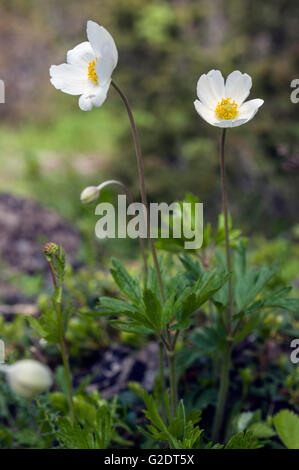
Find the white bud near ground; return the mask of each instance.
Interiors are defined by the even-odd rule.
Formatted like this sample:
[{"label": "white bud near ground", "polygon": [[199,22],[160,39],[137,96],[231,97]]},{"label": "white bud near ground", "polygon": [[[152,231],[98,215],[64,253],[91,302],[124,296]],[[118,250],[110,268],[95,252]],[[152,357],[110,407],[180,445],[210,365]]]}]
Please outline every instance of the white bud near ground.
[{"label": "white bud near ground", "polygon": [[12,365],[7,366],[2,369],[7,375],[8,382],[12,390],[19,395],[25,398],[32,398],[38,394],[46,392],[52,386],[52,377],[50,369],[40,362],[33,360],[21,360]]},{"label": "white bud near ground", "polygon": [[100,191],[99,191],[98,187],[94,186],[89,186],[91,187],[86,187],[82,192],[80,198],[81,202],[85,204],[87,204],[91,203],[95,201],[99,198]]}]

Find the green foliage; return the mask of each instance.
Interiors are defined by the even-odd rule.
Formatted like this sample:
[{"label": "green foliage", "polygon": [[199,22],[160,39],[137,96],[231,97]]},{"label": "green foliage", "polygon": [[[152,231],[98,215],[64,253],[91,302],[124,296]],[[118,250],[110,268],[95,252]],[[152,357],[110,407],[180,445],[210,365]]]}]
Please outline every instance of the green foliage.
[{"label": "green foliage", "polygon": [[283,410],[276,414],[274,418],[274,423],[278,434],[281,440],[285,445],[289,449],[299,449],[299,416],[293,412],[289,410]]},{"label": "green foliage", "polygon": [[168,423],[165,424],[159,413],[157,405],[153,396],[149,395],[146,391],[143,391],[143,397],[146,407],[143,411],[145,415],[151,423],[147,425],[147,430],[140,429],[143,434],[150,439],[169,443],[171,449],[194,449],[199,448],[200,444],[202,430],[196,425],[200,421],[201,413],[200,411],[193,411],[186,415],[185,409],[182,399],[180,402],[176,413],[174,417],[171,416],[170,409],[169,396],[166,392],[164,399]]},{"label": "green foliage", "polygon": [[[57,303],[61,305],[62,299],[62,291],[65,274],[65,256],[62,245],[60,247],[56,254],[51,256],[51,262],[54,270],[55,282],[52,298],[52,305],[45,305],[45,308],[41,315],[38,319],[33,317],[28,317],[28,321],[33,330],[36,332],[39,337],[44,339],[49,343],[54,345],[59,343],[59,323],[57,313]],[[62,316],[62,325],[64,334],[66,332],[69,320],[73,312],[71,306],[67,306],[63,309]]]},{"label": "green foliage", "polygon": [[97,412],[95,418],[95,428],[92,430],[89,425],[71,424],[68,418],[59,418],[57,423],[58,429],[56,433],[57,439],[61,442],[62,446],[71,449],[105,449],[109,446],[114,430],[113,417],[108,407],[109,406],[102,406]]},{"label": "green foliage", "polygon": [[[201,272],[198,280],[192,285],[186,280],[179,276],[164,280],[167,291],[167,300],[163,306],[157,290],[153,272],[151,269],[148,283],[153,290],[147,287],[142,290],[139,280],[135,277],[130,276],[120,261],[113,260],[113,268],[111,271],[112,275],[121,291],[132,303],[119,299],[104,297],[100,297],[100,304],[101,310],[98,315],[103,316],[116,316],[121,318],[109,322],[125,331],[131,332],[150,333],[155,333],[159,334],[166,325],[172,323],[171,329],[176,329],[180,330],[188,328],[191,322],[190,318],[193,313],[198,309],[220,289],[227,281],[230,275],[223,270],[219,270],[215,269],[210,272]],[[125,316],[128,320],[121,320]]]},{"label": "green foliage", "polygon": [[248,431],[246,432],[241,432],[231,438],[227,444],[225,445],[225,449],[256,449],[262,447],[262,446],[252,432]]},{"label": "green foliage", "polygon": [[[126,425],[127,421],[134,422],[155,447],[167,443],[173,449],[278,447],[277,433],[286,448],[298,448],[298,416],[288,409],[266,418],[270,401],[276,413],[282,403],[298,411],[298,372],[289,361],[289,338],[297,336],[299,303],[288,285],[298,290],[298,227],[289,230],[297,217],[296,205],[298,188],[296,173],[298,132],[295,106],[290,102],[288,84],[296,69],[296,2],[281,0],[271,3],[248,0],[243,4],[233,1],[224,6],[216,2],[177,2],[134,0],[103,0],[96,13],[92,0],[85,0],[77,11],[70,2],[52,1],[45,10],[41,2],[4,1],[1,16],[3,24],[3,46],[15,39],[8,55],[3,54],[3,79],[11,77],[11,63],[16,76],[22,76],[22,86],[15,80],[15,92],[5,106],[7,123],[1,127],[1,187],[34,197],[42,204],[54,209],[78,228],[83,237],[79,257],[94,270],[67,272],[62,247],[53,261],[56,284],[51,302],[40,297],[41,316],[27,320],[38,336],[47,341],[32,345],[24,318],[0,318],[1,339],[5,340],[9,362],[32,353],[46,358],[55,371],[55,391],[35,404],[14,397],[1,379],[0,386],[0,448],[48,448],[54,445],[59,447],[105,449],[116,445],[127,447],[145,443]],[[91,242],[90,228],[94,221],[93,211],[79,204],[80,190],[88,184],[97,184],[109,174],[131,184],[134,200],[139,197],[131,139],[123,106],[111,89],[105,107],[87,114],[75,109],[76,100],[55,91],[44,78],[45,70],[38,58],[43,55],[50,64],[83,38],[82,17],[90,17],[90,13],[114,35],[118,47],[121,67],[115,69],[116,79],[130,97],[142,140],[149,200],[179,201],[188,190],[183,202],[205,201],[205,217],[214,223],[205,223],[202,248],[187,256],[184,252],[185,237],[157,240],[157,248],[180,255],[181,263],[160,261],[166,302],[162,303],[156,272],[150,267],[147,282],[143,286],[138,266],[134,277],[118,260],[113,260],[112,276],[120,292],[106,279],[106,272],[97,270],[97,253],[108,259],[112,250],[118,256],[135,257],[135,242]],[[180,332],[180,338],[171,351],[181,353],[180,392],[183,397],[174,416],[170,414],[168,393],[163,397],[161,380],[152,395],[142,391],[140,395],[146,403],[145,418],[150,422],[145,430],[139,411],[123,398],[122,420],[116,411],[116,399],[106,402],[96,392],[86,393],[85,389],[92,379],[86,372],[96,350],[124,338],[117,330],[145,342],[149,334],[160,335],[168,330],[170,342]],[[232,211],[252,235],[249,245],[229,216],[229,236],[233,255],[232,274],[225,271],[224,214],[217,215],[219,187],[215,132],[198,118],[193,107],[196,79],[213,67],[222,69],[225,75],[235,68],[254,76],[253,97],[264,97],[263,118],[252,122],[250,139],[243,127],[235,131],[227,157],[229,195]],[[217,391],[217,376],[224,347],[228,339],[233,345],[231,385],[224,435],[229,437],[225,444],[209,442],[211,416]],[[62,306],[62,334],[70,343],[69,352],[74,372],[73,376],[75,424],[70,424],[65,375],[50,346],[59,343],[58,307]],[[9,283],[31,299],[43,289],[42,276],[12,274],[7,276]],[[233,303],[232,331],[226,327],[227,285],[231,275]],[[262,239],[255,235],[262,230],[267,234],[284,234],[275,239]],[[78,316],[72,317],[69,299],[74,299]],[[198,426],[202,408],[206,437]],[[26,77],[20,57],[31,65]],[[100,295],[100,312],[91,313]],[[14,126],[18,119],[25,116],[26,124]],[[55,21],[59,16],[72,19],[62,23]],[[35,59],[31,52],[37,43],[39,49]],[[177,218],[174,214],[170,227],[171,235]],[[165,405],[166,419],[162,419],[161,404]],[[102,317],[110,317],[108,325],[103,326]],[[108,190],[101,198],[112,200]],[[62,286],[66,287],[64,298],[62,302]],[[191,194],[200,191],[200,199]],[[111,333],[110,324],[117,328]]]}]

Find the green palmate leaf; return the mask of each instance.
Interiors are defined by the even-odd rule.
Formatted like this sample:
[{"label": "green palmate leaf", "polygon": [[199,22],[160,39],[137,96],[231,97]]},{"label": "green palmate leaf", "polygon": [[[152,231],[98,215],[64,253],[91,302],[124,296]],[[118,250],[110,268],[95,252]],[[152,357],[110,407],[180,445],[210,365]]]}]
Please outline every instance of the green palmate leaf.
[{"label": "green palmate leaf", "polygon": [[268,296],[262,298],[254,302],[250,305],[243,311],[235,315],[236,319],[238,317],[242,318],[247,315],[261,310],[267,308],[280,308],[289,311],[293,313],[297,313],[299,308],[299,299],[291,298],[287,298],[287,294],[288,295],[292,288],[290,287],[286,287],[275,292]]},{"label": "green palmate leaf", "polygon": [[155,333],[153,332],[155,331],[151,328],[147,328],[143,326],[139,323],[128,320],[110,320],[106,322],[110,324],[114,327],[114,328],[119,330],[122,331],[130,333],[136,333],[144,335],[151,334]]},{"label": "green palmate leaf", "polygon": [[96,419],[97,424],[96,428],[97,444],[101,449],[107,449],[112,439],[114,431],[114,426],[112,413],[110,411],[107,405],[103,405],[97,412]]},{"label": "green palmate leaf", "polygon": [[43,338],[51,344],[55,344],[59,343],[57,315],[55,311],[50,309],[43,313],[39,319],[32,317],[28,317],[28,321],[31,327],[35,330],[39,337]]},{"label": "green palmate leaf", "polygon": [[[189,316],[201,307],[206,301],[214,296],[214,294],[218,292],[227,281],[231,275],[223,270],[216,269],[209,272],[197,271],[198,279],[191,287],[187,284],[178,297],[174,305],[174,309],[177,320],[177,324],[172,327],[175,328],[183,329],[188,327],[190,323]],[[195,269],[193,264],[189,264],[189,259],[187,262],[190,267],[192,272]]]},{"label": "green palmate leaf", "polygon": [[[80,425],[77,423],[73,424],[66,418],[59,418],[57,424],[58,429],[57,430],[56,435],[62,446],[71,449],[107,449],[115,433],[114,427],[113,409],[109,410],[108,405],[101,406],[95,413],[95,409],[92,406],[85,403],[83,410],[93,410],[92,413],[88,412],[91,416],[92,425],[89,421],[87,415],[83,413],[84,419],[84,423]],[[76,410],[78,414],[78,406]]]},{"label": "green palmate leaf", "polygon": [[57,438],[61,443],[63,447],[70,449],[97,449],[96,445],[95,438],[94,434],[86,427],[82,427],[77,424],[72,425],[67,418],[59,418],[58,423],[58,430],[56,434]]},{"label": "green palmate leaf", "polygon": [[225,446],[225,449],[256,449],[262,447],[258,440],[251,431],[247,431],[245,432],[241,432],[233,436]]},{"label": "green palmate leaf", "polygon": [[289,410],[283,410],[276,414],[274,418],[274,423],[278,434],[281,440],[285,445],[289,449],[299,449],[299,416],[293,412]]},{"label": "green palmate leaf", "polygon": [[145,311],[148,321],[156,331],[159,331],[162,327],[162,309],[161,304],[159,300],[156,295],[151,290],[147,289],[144,290],[143,298],[145,306]]},{"label": "green palmate leaf", "polygon": [[288,310],[295,313],[298,312],[299,306],[299,299],[291,298],[287,298],[287,296],[292,289],[291,287],[287,287],[277,291],[270,296],[264,299],[263,300],[263,307],[267,307],[280,308]]},{"label": "green palmate leaf", "polygon": [[180,260],[182,263],[187,273],[188,273],[192,280],[196,281],[199,279],[203,272],[203,270],[199,262],[198,261],[194,262],[194,260],[189,256],[184,253],[181,257],[180,255]]},{"label": "green palmate leaf", "polygon": [[177,283],[174,284],[172,292],[170,292],[165,303],[162,308],[162,312],[161,325],[162,328],[169,324],[174,315],[175,310],[174,306],[177,293]]},{"label": "green palmate leaf", "polygon": [[179,329],[183,329],[187,328],[190,324],[190,322],[188,318],[193,312],[195,312],[198,307],[198,303],[197,298],[195,293],[193,292],[185,298],[183,302],[180,310],[179,319],[177,326]]},{"label": "green palmate leaf", "polygon": [[186,416],[184,404],[182,400],[180,402],[176,413],[174,417],[171,416],[169,394],[165,393],[164,401],[168,424],[165,424],[161,417],[156,403],[154,397],[149,395],[146,391],[143,391],[141,396],[139,391],[139,395],[144,399],[146,406],[144,413],[151,423],[147,427],[146,431],[140,429],[142,433],[151,439],[168,442],[171,449],[187,449],[198,448],[200,444],[201,431],[196,425],[200,420],[202,413],[194,410]]},{"label": "green palmate leaf", "polygon": [[[103,316],[126,316],[129,321],[133,322],[133,325],[137,327],[140,326],[147,328],[151,331],[155,330],[153,323],[149,320],[144,312],[132,305],[120,299],[116,299],[108,297],[100,297],[100,307],[103,310],[94,315]],[[123,322],[120,320],[116,320],[112,323],[121,324],[128,324],[127,322]]]},{"label": "green palmate leaf", "polygon": [[150,290],[158,297],[160,296],[160,292],[159,285],[156,272],[154,268],[151,266],[150,266],[148,271],[147,282],[147,288]]},{"label": "green palmate leaf", "polygon": [[237,245],[234,254],[234,268],[236,275],[237,278],[242,277],[245,275],[246,271],[246,244],[244,240],[241,240]]},{"label": "green palmate leaf", "polygon": [[226,335],[226,331],[220,321],[218,321],[212,326],[203,326],[201,333],[195,333],[192,337],[192,342],[196,347],[201,355],[210,354],[216,350],[222,350],[225,343]]},{"label": "green palmate leaf", "polygon": [[179,444],[177,440],[168,430],[166,426],[161,417],[156,404],[154,398],[144,391],[143,399],[147,408],[142,411],[151,422],[153,425],[147,425],[148,431],[140,429],[142,433],[151,439],[163,441],[168,441],[173,449],[180,449]]},{"label": "green palmate leaf", "polygon": [[112,275],[116,283],[125,296],[132,301],[134,305],[139,306],[142,304],[142,290],[139,282],[137,278],[132,278],[119,260],[113,259],[112,262],[113,267],[111,270]]},{"label": "green palmate leaf", "polygon": [[197,283],[196,288],[196,292],[198,305],[197,309],[202,305],[218,291],[221,289],[231,276],[231,273],[227,273],[227,272],[223,270],[216,269],[210,272],[204,272],[201,278]]},{"label": "green palmate leaf", "polygon": [[[225,240],[225,226],[224,215],[223,213],[219,215],[218,222],[218,227],[217,231],[214,236],[214,241],[216,245],[219,245],[224,244]],[[232,246],[236,246],[237,244],[237,240],[240,236],[241,235],[241,231],[237,229],[233,229],[232,226],[232,219],[229,213],[228,218],[229,238],[231,247]]]},{"label": "green palmate leaf", "polygon": [[253,315],[246,321],[245,325],[242,326],[237,333],[234,338],[234,344],[236,344],[242,341],[255,330],[255,329],[261,321],[261,317],[259,313],[254,315]]},{"label": "green palmate leaf", "polygon": [[258,270],[251,268],[242,276],[237,278],[236,286],[235,291],[235,298],[238,310],[240,312],[250,305],[255,299],[269,280],[275,273],[277,270],[277,266],[271,269],[265,266]]},{"label": "green palmate leaf", "polygon": [[252,432],[255,437],[259,439],[268,439],[275,436],[276,434],[274,430],[267,424],[262,422],[260,423],[256,423],[250,426],[248,430]]},{"label": "green palmate leaf", "polygon": [[[100,315],[105,316],[107,312],[107,314],[124,315],[122,314],[129,315],[129,316],[139,312],[139,311],[136,307],[121,299],[113,298],[105,296],[104,296],[99,299],[100,301],[99,306],[104,310],[100,312]],[[95,316],[97,313],[96,311]]]}]

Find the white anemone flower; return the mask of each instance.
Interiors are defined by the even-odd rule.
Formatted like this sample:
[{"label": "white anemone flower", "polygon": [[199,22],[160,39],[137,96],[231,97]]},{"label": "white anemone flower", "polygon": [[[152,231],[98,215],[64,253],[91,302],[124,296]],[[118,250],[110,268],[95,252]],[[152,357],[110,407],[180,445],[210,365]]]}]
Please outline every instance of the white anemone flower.
[{"label": "white anemone flower", "polygon": [[262,99],[255,99],[245,102],[246,99],[249,95],[252,84],[252,79],[247,73],[242,74],[240,71],[234,71],[227,77],[226,84],[220,70],[212,70],[207,73],[200,76],[197,85],[197,94],[199,99],[194,101],[194,105],[198,113],[205,121],[214,126],[225,128],[236,127],[246,123],[252,119],[264,102]]},{"label": "white anemone flower", "polygon": [[79,99],[79,107],[84,111],[89,111],[94,107],[99,107],[104,103],[110,86],[112,73],[118,62],[118,52],[114,40],[108,31],[103,27],[92,21],[87,21],[87,35],[88,41],[79,44],[67,53],[67,62],[57,66],[53,64],[50,68],[50,80],[54,87],[66,93],[73,95],[81,95]]}]

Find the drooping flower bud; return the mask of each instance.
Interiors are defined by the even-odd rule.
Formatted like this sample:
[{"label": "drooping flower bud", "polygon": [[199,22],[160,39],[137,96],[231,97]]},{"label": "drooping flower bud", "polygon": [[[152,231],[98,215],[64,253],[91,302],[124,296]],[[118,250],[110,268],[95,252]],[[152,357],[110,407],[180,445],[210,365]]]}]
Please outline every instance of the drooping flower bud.
[{"label": "drooping flower bud", "polygon": [[95,201],[99,198],[100,192],[97,186],[89,186],[84,189],[81,194],[80,199],[82,203],[87,204],[91,203]]},{"label": "drooping flower bud", "polygon": [[19,395],[25,398],[32,398],[39,394],[47,391],[52,386],[52,377],[50,369],[40,362],[33,360],[21,360],[12,365],[7,366],[4,370],[7,375],[8,382],[12,390]]}]

